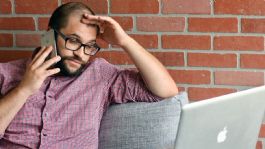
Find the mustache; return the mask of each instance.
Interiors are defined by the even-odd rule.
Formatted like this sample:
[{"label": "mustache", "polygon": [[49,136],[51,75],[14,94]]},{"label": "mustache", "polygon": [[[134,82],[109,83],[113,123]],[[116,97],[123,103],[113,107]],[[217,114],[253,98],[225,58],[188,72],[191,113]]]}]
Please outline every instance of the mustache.
[{"label": "mustache", "polygon": [[79,57],[71,57],[65,56],[60,58],[62,58],[62,61],[69,60],[74,60],[80,62],[80,64],[84,65],[87,63]]}]

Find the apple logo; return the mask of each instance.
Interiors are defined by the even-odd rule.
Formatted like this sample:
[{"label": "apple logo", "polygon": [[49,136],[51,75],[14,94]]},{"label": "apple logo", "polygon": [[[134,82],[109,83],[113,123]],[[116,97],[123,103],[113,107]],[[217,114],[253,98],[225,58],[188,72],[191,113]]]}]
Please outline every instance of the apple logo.
[{"label": "apple logo", "polygon": [[217,137],[217,142],[220,143],[224,142],[226,140],[228,131],[227,132],[227,127],[223,127],[225,128],[221,131],[219,133]]}]

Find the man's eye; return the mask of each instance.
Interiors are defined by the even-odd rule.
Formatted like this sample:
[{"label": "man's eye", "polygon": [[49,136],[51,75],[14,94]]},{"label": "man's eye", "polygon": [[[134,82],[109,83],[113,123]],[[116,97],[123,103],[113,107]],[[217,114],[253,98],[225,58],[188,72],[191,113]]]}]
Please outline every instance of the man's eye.
[{"label": "man's eye", "polygon": [[91,46],[95,46],[96,42],[92,42],[85,45]]},{"label": "man's eye", "polygon": [[72,42],[79,42],[77,39],[73,38],[69,38],[69,41]]}]

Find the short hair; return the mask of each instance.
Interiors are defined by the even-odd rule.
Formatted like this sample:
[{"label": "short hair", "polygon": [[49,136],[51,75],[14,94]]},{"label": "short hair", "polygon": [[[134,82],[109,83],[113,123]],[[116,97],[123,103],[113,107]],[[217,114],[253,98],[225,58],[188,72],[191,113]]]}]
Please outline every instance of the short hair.
[{"label": "short hair", "polygon": [[[68,23],[69,16],[75,12],[82,11],[86,11],[92,14],[93,15],[95,15],[94,11],[88,6],[80,2],[68,2],[70,3],[66,3],[58,7],[53,13],[49,21],[49,23],[48,27],[51,28],[59,30],[62,28],[66,27]],[[97,27],[96,25],[97,33],[99,30],[98,25]]]}]

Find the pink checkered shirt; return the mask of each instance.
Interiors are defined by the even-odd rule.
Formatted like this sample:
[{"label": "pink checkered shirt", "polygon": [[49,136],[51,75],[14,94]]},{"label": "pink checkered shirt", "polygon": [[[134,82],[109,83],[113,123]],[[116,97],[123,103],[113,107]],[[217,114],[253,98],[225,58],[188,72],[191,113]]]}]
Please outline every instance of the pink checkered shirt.
[{"label": "pink checkered shirt", "polygon": [[[119,68],[109,63],[103,59],[99,58],[91,62],[80,76],[72,78],[68,77],[50,77],[45,80],[38,92],[30,97],[14,118],[4,133],[0,135],[0,149],[6,148],[13,149],[27,148],[74,149],[98,149],[98,139],[101,119],[104,112],[111,103],[124,103],[132,101],[147,102],[152,102],[160,100],[160,98],[150,93],[145,86],[141,77],[138,72]],[[26,64],[30,60],[19,60],[0,64],[0,90],[1,95],[5,95],[20,82],[25,70]]]}]

